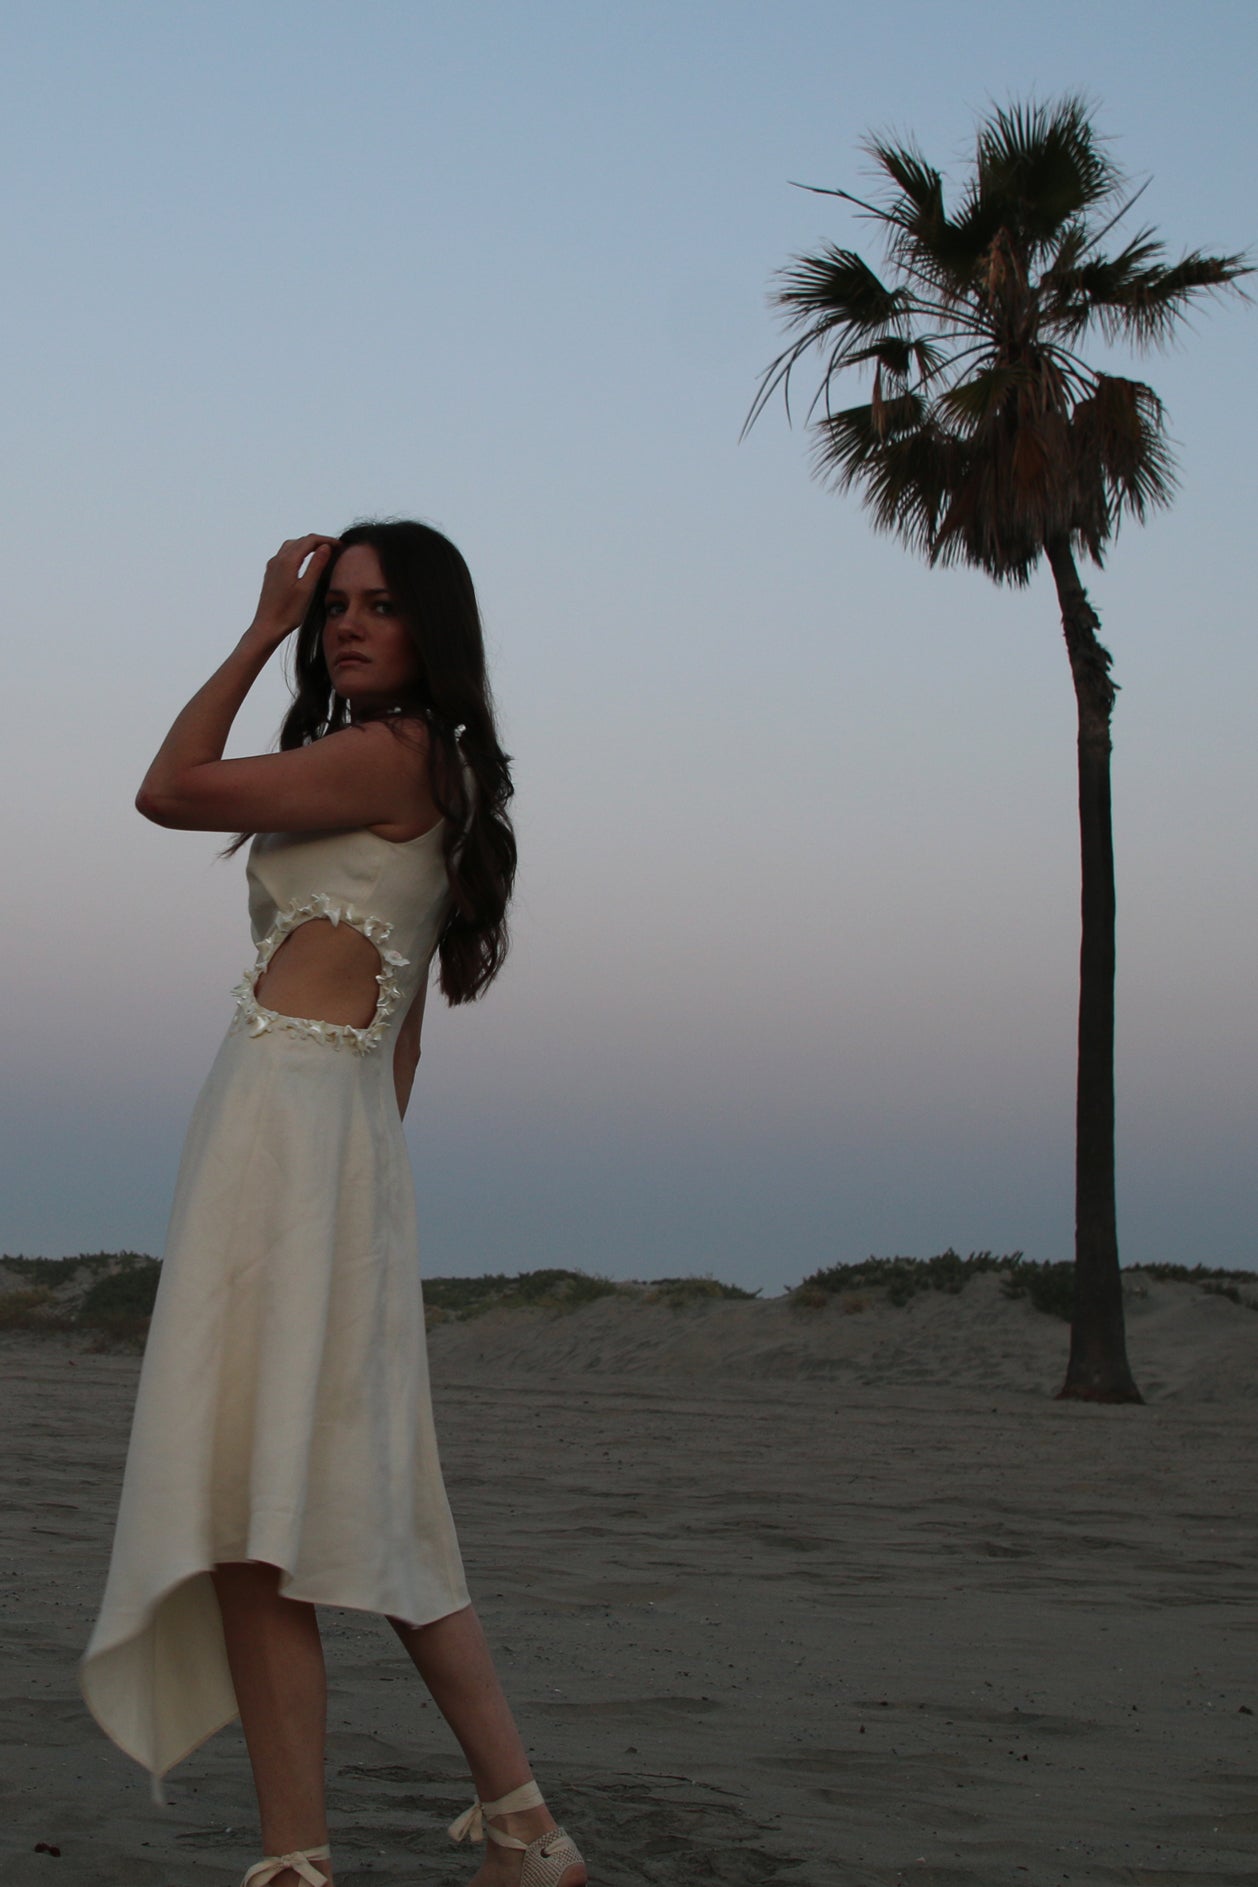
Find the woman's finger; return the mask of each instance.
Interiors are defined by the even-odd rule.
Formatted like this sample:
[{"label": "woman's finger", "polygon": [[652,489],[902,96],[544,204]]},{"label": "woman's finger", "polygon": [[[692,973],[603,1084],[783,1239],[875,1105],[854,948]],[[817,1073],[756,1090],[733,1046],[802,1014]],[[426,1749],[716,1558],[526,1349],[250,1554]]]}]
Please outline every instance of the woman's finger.
[{"label": "woman's finger", "polygon": [[255,622],[265,622],[269,633],[277,631],[285,635],[303,619],[318,582],[339,544],[339,539],[322,533],[308,533],[301,537],[284,541],[266,566]]},{"label": "woman's finger", "polygon": [[326,567],[336,540],[323,538],[317,541],[311,549],[304,554],[298,566],[299,580],[304,581],[316,576]]},{"label": "woman's finger", "polygon": [[294,561],[299,566],[312,551],[319,547],[334,547],[340,542],[337,538],[319,533],[309,533],[297,538],[284,541],[277,552],[275,560]]}]

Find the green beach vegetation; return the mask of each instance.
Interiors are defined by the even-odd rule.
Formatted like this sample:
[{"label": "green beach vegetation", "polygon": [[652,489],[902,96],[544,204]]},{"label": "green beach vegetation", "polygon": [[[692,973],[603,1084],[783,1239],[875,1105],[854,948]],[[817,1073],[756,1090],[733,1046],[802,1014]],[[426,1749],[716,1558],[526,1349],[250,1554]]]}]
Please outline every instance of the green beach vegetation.
[{"label": "green beach vegetation", "polygon": [[101,1252],[61,1258],[9,1256],[0,1257],[0,1332],[20,1330],[43,1334],[71,1333],[96,1338],[102,1343],[143,1344],[154,1303],[160,1269],[158,1262],[147,1255],[128,1251],[111,1253]]},{"label": "green beach vegetation", "polygon": [[[100,1253],[61,1258],[0,1256],[0,1332],[73,1339],[99,1350],[143,1348],[160,1275],[160,1261],[143,1253]],[[897,1255],[836,1264],[812,1272],[784,1294],[782,1300],[801,1313],[864,1311],[876,1302],[903,1309],[931,1292],[957,1296],[980,1274],[996,1274],[1004,1297],[1024,1300],[1035,1312],[1069,1321],[1073,1315],[1075,1268],[1071,1261],[1032,1262],[1019,1253],[973,1252],[963,1257],[951,1248],[926,1259]],[[496,1312],[565,1316],[612,1298],[627,1306],[678,1314],[724,1304],[775,1301],[707,1274],[622,1282],[572,1268],[544,1268],[532,1271],[425,1279],[424,1293],[428,1327],[467,1322]],[[1153,1264],[1123,1272],[1128,1286],[1149,1280],[1183,1282],[1246,1309],[1258,1310],[1258,1273],[1199,1265]]]}]

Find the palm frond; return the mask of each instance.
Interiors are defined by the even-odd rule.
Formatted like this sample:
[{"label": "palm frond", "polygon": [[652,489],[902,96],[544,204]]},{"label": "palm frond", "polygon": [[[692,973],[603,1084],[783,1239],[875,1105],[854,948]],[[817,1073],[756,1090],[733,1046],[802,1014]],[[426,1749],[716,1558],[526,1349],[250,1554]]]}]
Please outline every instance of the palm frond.
[{"label": "palm frond", "polygon": [[1056,267],[1043,279],[1053,320],[1063,334],[1077,336],[1095,325],[1110,341],[1123,341],[1142,348],[1166,344],[1174,335],[1198,296],[1226,291],[1253,270],[1245,255],[1209,256],[1194,250],[1172,265],[1161,262],[1165,246],[1149,230],[1142,231],[1114,258],[1094,257],[1071,269]]},{"label": "palm frond", "polygon": [[1194,250],[1170,266],[1131,267],[1126,281],[1112,299],[1098,300],[1097,318],[1102,330],[1110,340],[1125,340],[1140,347],[1165,345],[1175,334],[1197,297],[1223,292],[1253,270],[1243,254],[1215,257]]},{"label": "palm frond", "polygon": [[[934,563],[969,563],[1002,582],[1026,583],[1049,543],[1065,541],[1099,563],[1124,516],[1142,519],[1175,490],[1174,463],[1160,402],[1147,384],[1094,370],[1078,349],[1090,332],[1141,346],[1165,340],[1200,296],[1232,289],[1252,270],[1248,255],[1190,251],[1172,263],[1153,228],[1141,227],[1110,255],[1103,242],[1143,192],[1128,194],[1080,96],[1053,102],[1011,105],[991,112],[978,129],[975,164],[949,211],[943,178],[914,145],[877,137],[867,144],[886,193],[870,203],[841,190],[820,192],[843,198],[880,226],[886,251],[879,271],[847,247],[797,258],[782,275],[775,299],[793,339],[762,376],[744,433],[779,387],[789,407],[791,377],[807,353],[820,361],[820,378],[809,410],[815,472],[840,490],[858,487],[876,528],[893,532]],[[837,383],[852,370],[873,376],[868,403],[836,409],[831,397]]]},{"label": "palm frond", "polygon": [[886,336],[863,347],[845,349],[841,365],[843,369],[870,363],[897,382],[907,385],[915,369],[920,382],[925,383],[938,374],[953,357],[952,353],[945,350],[928,338]]},{"label": "palm frond", "polygon": [[911,146],[896,145],[872,138],[865,148],[897,188],[898,194],[873,214],[888,226],[888,250],[893,259],[925,273],[928,279],[939,282],[948,278],[947,252],[950,229],[945,209],[942,176]]},{"label": "palm frond", "polygon": [[952,443],[923,420],[923,408],[909,397],[903,403],[887,402],[891,410],[884,430],[880,431],[869,405],[829,415],[816,429],[814,461],[818,474],[841,491],[858,482],[876,528],[900,536],[928,556],[934,539],[940,506],[947,501],[948,465],[954,451]]},{"label": "palm frond", "polygon": [[1120,174],[1099,144],[1085,100],[1070,94],[1054,103],[1017,104],[997,109],[979,129],[975,173],[980,197],[1037,247],[1050,239],[1063,222],[1098,206],[1114,195],[1121,182]]},{"label": "palm frond", "polygon": [[897,186],[903,202],[919,217],[929,221],[943,211],[943,188],[941,174],[926,162],[914,145],[894,145],[875,136],[867,141],[865,149]]},{"label": "palm frond", "polygon": [[888,288],[857,252],[830,247],[817,256],[800,256],[781,273],[781,286],[774,299],[785,310],[788,326],[808,325],[816,338],[823,334],[844,337],[893,330],[906,314],[909,299],[902,289]]},{"label": "palm frond", "polygon": [[921,428],[926,409],[921,399],[913,393],[904,393],[883,401],[880,412],[870,403],[827,414],[815,427],[815,449],[818,466],[823,468],[827,478],[844,489],[861,475],[867,465],[901,437],[915,435]]},{"label": "palm frond", "polygon": [[959,212],[954,219],[951,233],[953,266],[960,293],[974,283],[990,250],[1006,221],[1003,202],[985,197],[974,182],[966,189]]},{"label": "palm frond", "polygon": [[1072,418],[1072,453],[1082,477],[1089,467],[1105,484],[1115,520],[1126,509],[1142,522],[1150,509],[1169,504],[1176,487],[1174,464],[1165,433],[1164,410],[1156,393],[1144,383],[1117,376],[1097,374],[1091,395],[1076,404]]},{"label": "palm frond", "polygon": [[805,334],[776,357],[765,370],[740,431],[740,441],[746,436],[775,393],[781,388],[788,424],[791,420],[790,385],[793,371],[812,344],[812,336]]},{"label": "palm frond", "polygon": [[943,293],[951,303],[968,279],[973,257],[942,209],[930,240],[926,240],[927,219],[916,229],[910,227],[914,215],[911,200],[897,199],[887,205],[877,205],[842,188],[795,183],[793,187],[845,201],[882,226],[886,237],[888,258],[912,281],[923,283],[934,293]]},{"label": "palm frond", "polygon": [[817,256],[799,256],[778,275],[782,285],[772,298],[786,310],[787,325],[804,329],[797,339],[773,360],[764,373],[740,434],[744,436],[780,387],[789,420],[791,376],[800,359],[816,346],[827,345],[828,351],[822,382],[809,410],[827,401],[831,379],[846,365],[853,350],[860,360],[869,357],[861,348],[872,335],[893,339],[895,328],[906,315],[911,299],[901,290],[889,290],[858,254],[831,246]]},{"label": "palm frond", "polygon": [[1089,233],[1088,247],[1098,247],[1118,223],[1123,220],[1149,187],[1150,179],[1146,178],[1113,212],[1107,220],[1097,228]]},{"label": "palm frond", "polygon": [[946,425],[967,434],[978,432],[1004,410],[1011,399],[1028,388],[1032,379],[1025,367],[997,366],[977,371],[939,394],[936,404],[936,412]]},{"label": "palm frond", "polygon": [[921,385],[925,385],[945,371],[949,363],[958,359],[958,350],[954,347],[947,350],[928,337],[919,337],[912,342],[912,349]]},{"label": "palm frond", "polygon": [[1051,287],[1057,280],[1071,277],[1080,266],[1092,242],[1088,226],[1084,219],[1072,219],[1063,224],[1056,238],[1051,258],[1041,275],[1041,283]]},{"label": "palm frond", "polygon": [[981,569],[996,581],[1019,587],[1027,585],[1043,551],[1043,535],[1003,507],[992,468],[978,456],[959,466],[947,509],[938,521],[928,560],[940,567],[964,565]]},{"label": "palm frond", "polygon": [[1076,337],[1098,323],[1100,308],[1120,305],[1128,294],[1135,270],[1155,264],[1162,247],[1144,230],[1113,258],[1091,254],[1092,243],[1064,242],[1058,245],[1054,259],[1041,278],[1040,289],[1047,320],[1064,336]]},{"label": "palm frond", "polygon": [[884,338],[867,346],[845,351],[844,367],[874,364],[896,379],[906,380],[914,361],[914,344],[903,337],[894,336]]}]

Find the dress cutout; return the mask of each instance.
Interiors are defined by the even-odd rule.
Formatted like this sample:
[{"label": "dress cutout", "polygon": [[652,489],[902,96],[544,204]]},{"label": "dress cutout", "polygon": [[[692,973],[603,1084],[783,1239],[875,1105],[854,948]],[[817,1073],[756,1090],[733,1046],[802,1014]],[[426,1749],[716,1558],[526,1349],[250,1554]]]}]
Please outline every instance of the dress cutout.
[{"label": "dress cutout", "polygon": [[[425,978],[450,903],[439,825],[413,841],[393,844],[368,831],[257,836],[249,853],[250,916],[258,957],[236,992],[237,1012],[194,1109],[181,1160],[157,1300],[143,1362],[107,1587],[79,1676],[87,1705],[108,1736],[158,1778],[238,1713],[209,1569],[220,1561],[255,1560],[278,1565],[285,1596],[427,1623],[469,1604],[454,1526],[442,1482],[431,1408],[412,1176],[392,1079],[395,1036]],[[283,1015],[259,1004],[255,988],[279,945],[301,922],[350,923],[373,943],[380,959],[375,1015],[364,1029]]]}]

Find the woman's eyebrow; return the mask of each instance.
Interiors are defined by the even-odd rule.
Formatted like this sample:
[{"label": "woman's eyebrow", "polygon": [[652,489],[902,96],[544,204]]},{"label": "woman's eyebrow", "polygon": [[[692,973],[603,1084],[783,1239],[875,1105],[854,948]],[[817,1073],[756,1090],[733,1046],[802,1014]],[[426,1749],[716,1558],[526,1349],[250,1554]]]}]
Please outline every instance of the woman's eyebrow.
[{"label": "woman's eyebrow", "polygon": [[[364,590],[360,593],[369,596],[382,596],[391,594],[387,586],[383,586]],[[324,595],[330,596],[345,597],[346,591],[337,586],[330,586]]]}]

